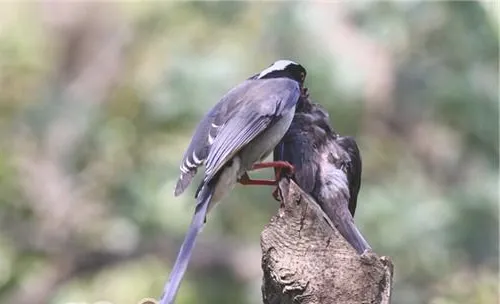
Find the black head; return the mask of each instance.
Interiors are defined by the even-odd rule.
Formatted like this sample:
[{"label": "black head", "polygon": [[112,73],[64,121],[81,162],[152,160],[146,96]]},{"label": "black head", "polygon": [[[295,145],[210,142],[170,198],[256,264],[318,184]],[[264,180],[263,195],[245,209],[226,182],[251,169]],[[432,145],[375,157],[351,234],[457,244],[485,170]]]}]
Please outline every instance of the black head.
[{"label": "black head", "polygon": [[306,75],[306,69],[299,64],[289,60],[278,60],[271,65],[260,73],[261,74],[256,75],[255,79],[260,79],[277,78],[284,77],[292,79],[297,81],[302,86],[304,83]]}]

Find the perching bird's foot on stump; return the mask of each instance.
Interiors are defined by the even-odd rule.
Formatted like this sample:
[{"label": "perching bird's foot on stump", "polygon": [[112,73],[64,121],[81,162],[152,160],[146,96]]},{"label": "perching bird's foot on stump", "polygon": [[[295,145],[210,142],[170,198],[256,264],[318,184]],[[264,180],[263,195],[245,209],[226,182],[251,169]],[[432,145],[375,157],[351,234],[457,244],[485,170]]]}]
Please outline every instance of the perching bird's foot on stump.
[{"label": "perching bird's foot on stump", "polygon": [[[284,173],[288,176],[292,176],[295,171],[295,167],[288,162],[284,161],[276,161],[272,162],[266,162],[254,164],[251,170],[255,170],[265,168],[275,168],[275,180],[261,180],[251,179],[246,172],[241,176],[238,182],[243,185],[261,185],[278,186],[278,181],[282,178],[282,173]],[[272,192],[272,195],[276,201],[280,201],[279,194],[279,190],[277,186],[276,189]]]},{"label": "perching bird's foot on stump", "polygon": [[264,185],[273,186],[277,185],[277,181],[275,180],[263,180],[251,179],[246,172],[238,179],[238,183],[239,183],[243,185]]},{"label": "perching bird's foot on stump", "polygon": [[265,168],[273,168],[277,169],[281,171],[283,169],[287,169],[292,173],[292,175],[295,170],[294,166],[289,163],[290,162],[284,161],[275,161],[271,162],[267,162],[257,163],[252,166],[252,170],[255,170]]},{"label": "perching bird's foot on stump", "polygon": [[315,201],[291,180],[284,178],[278,183],[282,199],[282,203],[278,212],[266,226],[261,235],[263,281],[262,286],[263,300],[265,304],[357,304],[367,303],[389,304],[391,294],[393,266],[389,259],[385,257],[380,258],[370,249],[359,255],[341,235]]},{"label": "perching bird's foot on stump", "polygon": [[266,168],[275,168],[276,175],[275,180],[265,180],[251,179],[246,172],[239,178],[238,182],[243,185],[262,185],[277,186],[279,178],[283,168],[292,173],[295,171],[295,168],[289,163],[285,161],[276,161],[274,162],[266,162],[258,163],[253,165],[251,170],[256,170]]}]

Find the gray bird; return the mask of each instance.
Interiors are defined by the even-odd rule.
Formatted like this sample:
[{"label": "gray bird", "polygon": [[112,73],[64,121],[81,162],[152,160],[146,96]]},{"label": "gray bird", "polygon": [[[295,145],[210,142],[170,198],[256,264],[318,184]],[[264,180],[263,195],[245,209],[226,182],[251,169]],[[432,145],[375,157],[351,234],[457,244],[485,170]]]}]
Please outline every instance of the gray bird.
[{"label": "gray bird", "polygon": [[274,161],[288,161],[295,169],[294,178],[298,185],[315,199],[324,212],[342,235],[360,255],[370,247],[356,226],[353,219],[357,202],[357,196],[360,188],[361,172],[361,159],[358,147],[354,138],[341,136],[334,131],[330,124],[328,112],[319,105],[311,103],[308,96],[301,96],[296,108],[295,115],[290,127],[280,143],[274,148]]},{"label": "gray bird", "polygon": [[301,93],[307,71],[300,64],[287,60],[279,60],[261,72],[251,77],[229,91],[209,112],[199,124],[185,153],[180,169],[181,173],[174,192],[176,196],[181,194],[191,182],[199,166],[205,165],[204,177],[196,193],[197,204],[193,218],[167,283],[160,304],[173,303],[189,261],[197,236],[205,222],[206,216],[215,203],[219,201],[239,182],[243,184],[276,184],[276,181],[265,181],[251,180],[247,174],[248,170],[270,167],[291,167],[283,162],[258,163],[269,155],[288,129],[293,118],[296,104]]}]

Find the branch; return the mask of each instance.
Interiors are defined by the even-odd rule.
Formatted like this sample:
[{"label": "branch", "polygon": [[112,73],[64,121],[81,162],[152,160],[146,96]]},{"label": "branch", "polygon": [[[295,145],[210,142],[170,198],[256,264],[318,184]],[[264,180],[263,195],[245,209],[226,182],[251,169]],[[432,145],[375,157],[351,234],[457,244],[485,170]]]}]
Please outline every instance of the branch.
[{"label": "branch", "polygon": [[366,252],[361,256],[356,253],[333,226],[328,223],[324,214],[316,202],[298,186],[294,182],[287,179],[282,179],[279,184],[282,200],[278,214],[274,216],[261,234],[262,268],[264,273],[262,290],[264,304],[306,304],[319,303],[323,304],[344,303],[375,303],[386,304],[390,303],[393,267],[391,261],[385,257],[379,258],[374,252]]}]

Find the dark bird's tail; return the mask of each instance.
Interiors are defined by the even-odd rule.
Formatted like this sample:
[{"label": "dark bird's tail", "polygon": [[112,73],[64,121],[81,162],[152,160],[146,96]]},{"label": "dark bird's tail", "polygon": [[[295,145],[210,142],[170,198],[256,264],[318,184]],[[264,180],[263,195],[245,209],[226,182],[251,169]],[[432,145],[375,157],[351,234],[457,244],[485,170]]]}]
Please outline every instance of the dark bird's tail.
[{"label": "dark bird's tail", "polygon": [[206,184],[200,193],[194,216],[179,252],[169,278],[164,288],[163,294],[159,304],[172,304],[174,301],[182,280],[187,268],[197,236],[203,227],[208,208],[212,197],[213,191],[212,187],[210,185]]},{"label": "dark bird's tail", "polygon": [[368,243],[362,235],[358,228],[356,227],[352,217],[349,213],[345,212],[347,213],[341,216],[340,220],[335,222],[334,223],[339,231],[342,235],[352,247],[356,250],[358,254],[362,254],[365,250],[372,249]]},{"label": "dark bird's tail", "polygon": [[328,196],[324,196],[323,199],[318,200],[320,206],[328,218],[348,243],[356,250],[358,254],[362,254],[366,250],[371,248],[370,246],[354,223],[354,220],[348,208],[348,198],[347,191],[337,191],[332,194],[330,191]]}]

